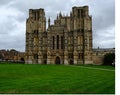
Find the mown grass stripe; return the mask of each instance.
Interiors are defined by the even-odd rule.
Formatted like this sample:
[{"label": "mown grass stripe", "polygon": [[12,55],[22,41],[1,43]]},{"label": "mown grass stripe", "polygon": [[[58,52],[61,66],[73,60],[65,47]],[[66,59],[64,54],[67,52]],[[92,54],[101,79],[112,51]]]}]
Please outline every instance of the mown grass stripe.
[{"label": "mown grass stripe", "polygon": [[[0,64],[0,93],[11,94],[11,93],[24,94],[66,94],[89,94],[93,93],[96,94],[114,94],[115,92],[115,74],[116,73],[103,70],[90,69],[86,68],[80,68],[78,65],[78,68],[72,66],[58,65],[24,65],[12,64],[14,65],[8,64]],[[100,67],[101,69],[106,67],[102,66],[104,67]],[[92,67],[94,66],[90,66],[88,67]]]}]

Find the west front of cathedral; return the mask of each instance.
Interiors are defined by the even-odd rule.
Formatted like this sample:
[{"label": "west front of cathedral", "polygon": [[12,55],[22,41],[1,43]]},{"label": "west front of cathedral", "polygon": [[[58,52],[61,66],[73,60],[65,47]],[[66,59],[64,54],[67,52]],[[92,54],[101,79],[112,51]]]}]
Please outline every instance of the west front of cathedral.
[{"label": "west front of cathedral", "polygon": [[72,10],[69,15],[64,16],[61,12],[57,15],[53,25],[51,25],[51,21],[49,17],[48,22],[48,27],[46,31],[46,20],[45,13],[44,9],[29,9],[29,16],[26,22],[26,50],[25,63],[30,64],[91,64],[93,63],[92,54],[92,18],[89,14],[89,10],[88,6],[84,6],[80,7],[73,7]]}]

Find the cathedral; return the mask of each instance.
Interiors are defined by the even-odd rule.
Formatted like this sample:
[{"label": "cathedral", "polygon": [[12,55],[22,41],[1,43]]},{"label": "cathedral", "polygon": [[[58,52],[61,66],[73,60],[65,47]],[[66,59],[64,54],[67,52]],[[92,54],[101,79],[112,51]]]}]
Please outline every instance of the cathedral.
[{"label": "cathedral", "polygon": [[[78,7],[74,6],[76,7],[72,7],[72,10],[69,15],[64,15],[60,12],[57,16],[56,14],[56,19],[54,20],[54,24],[51,24],[51,21],[49,17],[48,22],[46,20],[45,13],[44,9],[40,8],[41,9],[29,9],[29,16],[26,22],[26,46],[25,63],[28,64],[91,64],[93,63],[92,54],[92,18],[89,14],[89,8],[88,6],[84,6]],[[48,23],[48,27],[46,30],[46,21]]]}]

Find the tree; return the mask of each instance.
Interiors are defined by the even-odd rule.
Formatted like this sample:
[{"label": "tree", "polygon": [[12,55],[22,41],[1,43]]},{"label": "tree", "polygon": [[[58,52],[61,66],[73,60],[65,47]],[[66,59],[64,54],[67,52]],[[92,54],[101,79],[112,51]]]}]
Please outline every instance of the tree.
[{"label": "tree", "polygon": [[115,61],[115,53],[109,53],[105,55],[103,61],[103,65],[113,65],[113,64]]}]

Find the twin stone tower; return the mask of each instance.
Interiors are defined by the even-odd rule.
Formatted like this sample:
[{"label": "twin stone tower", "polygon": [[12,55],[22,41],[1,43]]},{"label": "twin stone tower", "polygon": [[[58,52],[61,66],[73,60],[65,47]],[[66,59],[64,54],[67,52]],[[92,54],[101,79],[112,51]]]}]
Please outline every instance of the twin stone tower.
[{"label": "twin stone tower", "polygon": [[48,20],[48,27],[46,31],[46,19],[44,9],[30,9],[29,12],[29,17],[26,22],[26,56],[25,60],[26,64],[89,64],[93,63],[92,58],[92,18],[89,14],[88,6],[84,6],[82,7],[74,7],[72,8],[72,12],[70,12],[70,16],[64,16],[60,13],[59,13],[54,21],[54,23],[52,26],[50,23],[50,17]]}]

